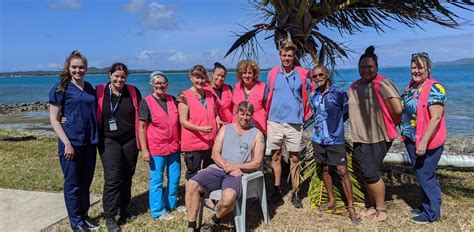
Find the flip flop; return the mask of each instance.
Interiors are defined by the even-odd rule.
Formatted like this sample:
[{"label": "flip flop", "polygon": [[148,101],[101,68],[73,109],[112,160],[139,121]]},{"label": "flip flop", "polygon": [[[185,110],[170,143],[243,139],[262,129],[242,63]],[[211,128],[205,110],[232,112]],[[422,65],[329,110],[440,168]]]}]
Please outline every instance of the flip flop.
[{"label": "flip flop", "polygon": [[349,206],[345,208],[349,211],[349,209],[355,210],[354,211],[354,212],[356,215],[356,217],[351,217],[351,215],[349,212],[349,217],[351,220],[352,224],[357,225],[361,224],[362,223],[362,219],[360,217],[357,213],[354,207],[353,206]]},{"label": "flip flop", "polygon": [[[383,222],[387,220],[388,219],[388,213],[386,208],[382,208],[382,209],[377,208],[376,210],[377,214],[376,212],[376,217],[374,217],[374,221],[377,222]],[[385,213],[387,216],[385,219],[381,220],[377,219],[380,215],[381,213]]]}]

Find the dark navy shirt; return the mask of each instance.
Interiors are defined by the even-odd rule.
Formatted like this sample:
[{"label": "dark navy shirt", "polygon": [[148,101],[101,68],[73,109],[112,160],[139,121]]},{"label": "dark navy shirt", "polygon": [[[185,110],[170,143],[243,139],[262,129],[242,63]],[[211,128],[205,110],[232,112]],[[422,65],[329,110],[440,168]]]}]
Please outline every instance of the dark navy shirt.
[{"label": "dark navy shirt", "polygon": [[96,100],[95,91],[91,84],[87,82],[84,83],[84,90],[80,90],[77,86],[71,83],[68,84],[66,89],[64,92],[58,91],[59,82],[58,81],[49,92],[49,103],[61,108],[61,116],[66,117],[66,124],[61,124],[68,138],[73,146],[81,146],[91,144],[98,144],[99,140],[98,131],[98,125],[96,117]]},{"label": "dark navy shirt", "polygon": [[311,109],[315,117],[314,130],[312,136],[312,140],[317,143],[322,145],[345,144],[344,135],[344,113],[348,113],[348,94],[340,87],[331,85],[327,93],[323,95],[319,88],[312,92],[310,96],[310,101]]}]

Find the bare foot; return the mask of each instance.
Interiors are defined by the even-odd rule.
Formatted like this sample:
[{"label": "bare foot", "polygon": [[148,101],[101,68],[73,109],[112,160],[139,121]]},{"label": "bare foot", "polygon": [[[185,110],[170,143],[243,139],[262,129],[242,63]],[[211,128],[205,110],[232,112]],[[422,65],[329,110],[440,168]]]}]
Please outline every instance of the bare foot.
[{"label": "bare foot", "polygon": [[318,210],[319,209],[321,211],[331,210],[335,209],[336,204],[335,204],[334,200],[333,202],[328,202],[327,204],[319,206]]},{"label": "bare foot", "polygon": [[363,216],[367,217],[371,217],[376,215],[377,214],[377,210],[376,212],[375,208],[371,207],[367,208],[366,207],[364,214],[363,212]]},{"label": "bare foot", "polygon": [[374,221],[377,222],[382,222],[387,220],[388,216],[387,209],[383,208],[385,209],[377,209],[376,212],[376,217],[374,217]]},{"label": "bare foot", "polygon": [[216,209],[216,206],[213,200],[211,199],[205,199],[205,207],[213,211],[217,210]]}]

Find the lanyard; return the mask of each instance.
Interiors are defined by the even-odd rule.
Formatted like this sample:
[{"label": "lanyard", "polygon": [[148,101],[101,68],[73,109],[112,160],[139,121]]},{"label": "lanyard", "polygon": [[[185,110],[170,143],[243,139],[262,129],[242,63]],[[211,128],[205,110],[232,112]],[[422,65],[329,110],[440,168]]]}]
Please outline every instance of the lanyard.
[{"label": "lanyard", "polygon": [[110,108],[112,116],[114,116],[114,115],[118,108],[118,106],[120,102],[121,96],[123,91],[120,92],[118,96],[117,103],[114,107],[113,105],[112,98],[113,92],[111,88],[111,84],[109,84],[109,88],[110,96],[109,94],[110,102]]}]

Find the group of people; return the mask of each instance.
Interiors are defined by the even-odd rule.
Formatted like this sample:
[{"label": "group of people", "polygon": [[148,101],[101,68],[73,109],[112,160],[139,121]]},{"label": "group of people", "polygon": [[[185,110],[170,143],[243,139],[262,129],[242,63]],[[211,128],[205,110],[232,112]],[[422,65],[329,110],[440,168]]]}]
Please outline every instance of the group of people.
[{"label": "group of people", "polygon": [[[384,200],[386,186],[380,177],[384,157],[398,133],[396,125],[400,125],[400,130],[423,193],[421,206],[412,210],[412,221],[419,223],[433,222],[440,218],[441,193],[435,170],[441,155],[446,134],[444,119],[445,90],[442,85],[430,76],[431,62],[426,53],[413,54],[411,68],[412,81],[401,96],[391,80],[378,74],[377,58],[371,45],[359,60],[360,79],[352,84],[348,93],[334,84],[328,69],[318,65],[310,71],[297,65],[296,46],[289,41],[281,46],[279,53],[281,64],[271,69],[265,82],[259,80],[260,68],[254,60],[242,60],[237,67],[237,83],[232,86],[225,83],[227,69],[217,62],[209,79],[207,70],[201,65],[194,66],[188,73],[192,86],[175,96],[167,94],[169,83],[167,75],[159,70],[150,73],[151,94],[143,98],[138,88],[127,83],[128,69],[123,63],[113,64],[109,71],[110,82],[94,87],[83,79],[87,70],[87,59],[76,50],[67,57],[59,82],[51,89],[49,96],[51,125],[58,136],[58,154],[64,177],[64,196],[71,226],[74,231],[86,231],[96,229],[100,226],[89,218],[89,188],[94,174],[96,155],[98,149],[104,171],[103,206],[106,226],[109,231],[120,231],[120,224],[136,217],[128,212],[131,195],[132,179],[140,150],[142,160],[148,162],[150,180],[149,187],[149,204],[151,216],[160,220],[172,220],[172,210],[187,211],[188,231],[196,231],[196,218],[202,197],[213,190],[222,189],[222,199],[216,202],[207,199],[204,203],[216,213],[200,229],[205,231],[212,230],[226,214],[230,213],[241,194],[241,178],[244,173],[262,170],[265,148],[270,151],[274,186],[270,199],[271,205],[283,204],[283,191],[281,187],[282,166],[282,147],[289,155],[292,194],[291,203],[296,208],[303,208],[302,200],[298,194],[300,153],[303,146],[303,124],[313,114],[315,118],[312,140],[315,160],[321,166],[320,173],[328,193],[328,202],[321,209],[336,208],[329,166],[336,166],[342,182],[350,219],[355,224],[362,222],[353,205],[352,185],[347,172],[344,132],[344,121],[350,118],[350,132],[354,148],[354,161],[358,163],[371,201],[363,214],[383,222],[388,216]],[[179,181],[181,177],[181,153],[184,157],[186,186],[185,206],[177,206]],[[163,185],[165,169],[168,181],[166,191]]]}]

